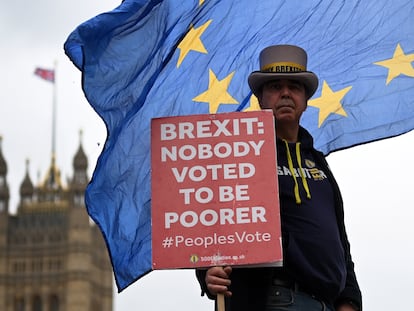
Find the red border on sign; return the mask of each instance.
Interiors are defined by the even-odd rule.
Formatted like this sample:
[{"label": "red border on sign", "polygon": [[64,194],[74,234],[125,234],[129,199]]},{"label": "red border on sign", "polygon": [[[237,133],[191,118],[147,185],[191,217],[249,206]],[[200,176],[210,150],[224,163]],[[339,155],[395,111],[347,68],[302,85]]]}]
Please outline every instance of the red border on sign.
[{"label": "red border on sign", "polygon": [[276,158],[274,119],[271,111],[258,111],[254,112],[239,112],[171,117],[153,119],[151,124],[152,198],[152,247],[153,269],[193,268],[217,265],[234,265],[281,264],[282,256]]}]

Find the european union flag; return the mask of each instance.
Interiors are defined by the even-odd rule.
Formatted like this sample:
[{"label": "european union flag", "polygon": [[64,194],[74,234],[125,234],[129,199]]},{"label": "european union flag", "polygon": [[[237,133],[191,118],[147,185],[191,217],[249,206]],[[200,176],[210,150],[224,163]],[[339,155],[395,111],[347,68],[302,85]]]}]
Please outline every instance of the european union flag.
[{"label": "european union flag", "polygon": [[118,8],[94,18],[81,25],[70,35],[65,44],[65,51],[83,74],[83,90],[89,102],[106,124],[108,132],[107,140],[86,193],[86,202],[89,214],[101,228],[108,246],[119,292],[151,270],[150,167],[150,119],[156,117],[208,113],[218,113],[259,108],[248,87],[247,80],[249,73],[259,68],[258,54],[264,47],[275,44],[294,44],[303,47],[309,54],[308,68],[320,77],[320,87],[312,99],[303,118],[303,125],[314,134],[316,146],[326,154],[332,151],[410,131],[414,128],[414,3],[410,0],[380,1],[338,1],[212,0],[125,0]]}]

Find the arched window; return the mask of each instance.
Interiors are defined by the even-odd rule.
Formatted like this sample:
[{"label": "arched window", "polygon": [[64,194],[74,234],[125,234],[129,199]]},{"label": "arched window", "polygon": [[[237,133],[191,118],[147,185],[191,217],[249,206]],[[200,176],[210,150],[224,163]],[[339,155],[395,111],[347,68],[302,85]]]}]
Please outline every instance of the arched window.
[{"label": "arched window", "polygon": [[25,303],[24,298],[20,297],[16,297],[14,301],[14,311],[25,311]]},{"label": "arched window", "polygon": [[42,311],[42,301],[40,296],[37,295],[33,297],[33,303],[32,310],[35,311]]},{"label": "arched window", "polygon": [[50,298],[50,306],[49,310],[52,311],[59,311],[59,299],[57,295],[51,295]]}]

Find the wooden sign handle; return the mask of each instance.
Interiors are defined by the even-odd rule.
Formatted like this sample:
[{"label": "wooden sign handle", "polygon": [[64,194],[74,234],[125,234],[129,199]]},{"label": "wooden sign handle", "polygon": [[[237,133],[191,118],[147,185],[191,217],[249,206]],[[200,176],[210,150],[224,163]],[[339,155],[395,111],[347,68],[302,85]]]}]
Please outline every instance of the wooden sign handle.
[{"label": "wooden sign handle", "polygon": [[224,294],[219,294],[221,293],[217,294],[217,303],[218,311],[225,311],[225,303]]}]

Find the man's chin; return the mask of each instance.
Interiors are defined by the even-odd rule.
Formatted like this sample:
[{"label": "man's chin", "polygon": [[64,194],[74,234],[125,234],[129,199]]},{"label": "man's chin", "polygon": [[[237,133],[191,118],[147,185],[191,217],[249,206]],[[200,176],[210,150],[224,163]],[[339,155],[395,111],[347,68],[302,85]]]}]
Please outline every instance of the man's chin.
[{"label": "man's chin", "polygon": [[296,119],[296,115],[294,113],[285,111],[286,112],[280,111],[279,110],[276,114],[276,120],[280,121],[280,122],[284,121],[289,122],[295,121]]}]

